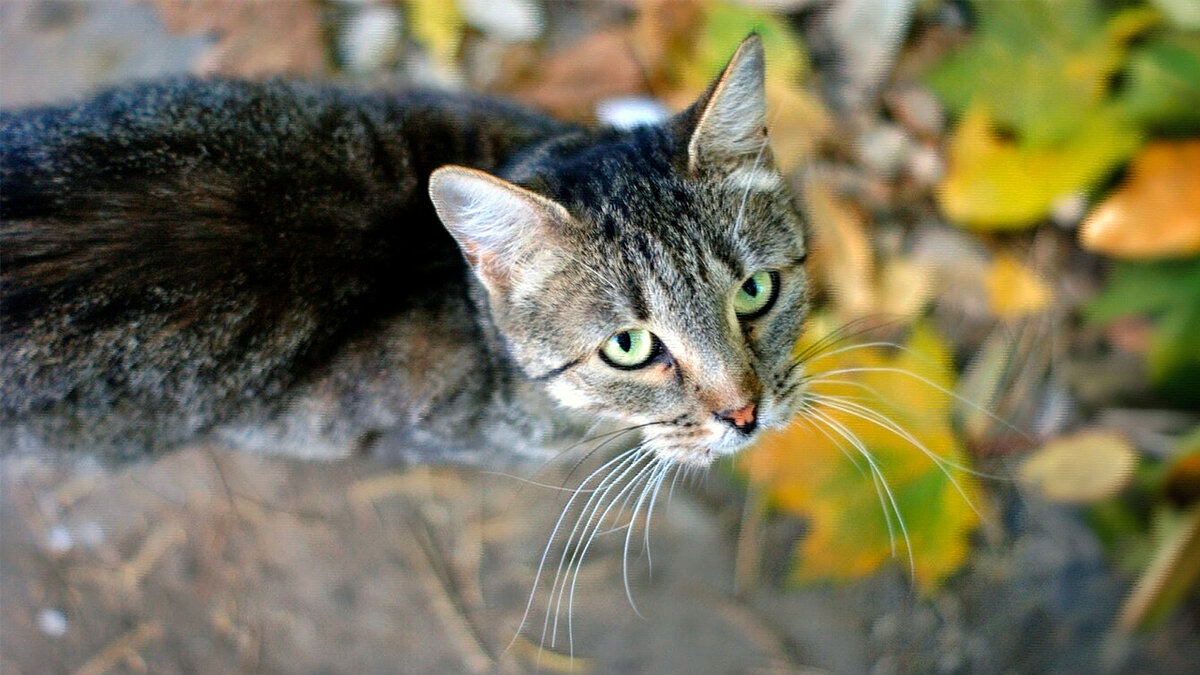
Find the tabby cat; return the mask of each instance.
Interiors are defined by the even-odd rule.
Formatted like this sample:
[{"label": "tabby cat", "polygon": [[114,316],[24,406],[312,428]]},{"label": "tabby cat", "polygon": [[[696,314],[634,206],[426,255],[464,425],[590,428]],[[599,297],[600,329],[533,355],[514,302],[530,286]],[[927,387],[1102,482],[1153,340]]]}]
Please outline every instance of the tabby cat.
[{"label": "tabby cat", "polygon": [[741,45],[723,73],[691,108],[661,124],[624,130],[579,128],[494,99],[431,92],[361,93],[303,83],[176,80],[117,89],[78,104],[0,114],[0,274],[0,446],[4,450],[128,459],[200,441],[317,459],[367,454],[420,462],[444,461],[493,464],[567,448],[597,428],[636,428],[652,455],[679,464],[702,465],[751,444],[760,430],[787,424],[802,403],[802,373],[790,355],[808,308],[804,234],[767,144],[762,43],[753,35]]}]

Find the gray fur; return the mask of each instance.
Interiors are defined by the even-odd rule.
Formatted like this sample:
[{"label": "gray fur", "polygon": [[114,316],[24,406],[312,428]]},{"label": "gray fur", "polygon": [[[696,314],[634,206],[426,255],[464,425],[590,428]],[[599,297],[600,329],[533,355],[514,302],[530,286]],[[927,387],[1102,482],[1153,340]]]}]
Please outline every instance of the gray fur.
[{"label": "gray fur", "polygon": [[[492,102],[431,96],[365,97],[284,84],[197,83],[109,95],[117,100],[5,117],[0,121],[3,161],[4,340],[0,345],[0,449],[91,453],[127,458],[209,439],[254,450],[323,459],[365,453],[418,461],[495,463],[563,448],[597,425],[643,425],[649,448],[685,463],[704,464],[753,441],[717,415],[755,403],[761,428],[785,426],[799,405],[799,377],[790,354],[808,309],[804,235],[765,142],[761,44],[751,36],[699,103],[662,125],[625,131],[576,129]],[[617,370],[599,357],[599,348],[612,334],[631,327],[649,328],[665,345],[664,357],[639,371]],[[770,313],[741,321],[732,311],[732,295],[750,273],[777,270],[782,289]]]}]

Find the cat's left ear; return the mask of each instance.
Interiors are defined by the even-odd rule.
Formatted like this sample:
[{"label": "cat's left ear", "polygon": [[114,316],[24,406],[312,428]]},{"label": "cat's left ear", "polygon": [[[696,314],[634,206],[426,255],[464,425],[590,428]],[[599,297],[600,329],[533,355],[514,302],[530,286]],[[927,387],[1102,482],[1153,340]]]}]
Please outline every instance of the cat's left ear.
[{"label": "cat's left ear", "polygon": [[765,59],[761,38],[756,34],[750,34],[741,44],[720,76],[689,112],[694,124],[687,147],[689,171],[705,165],[727,165],[745,162],[764,162],[770,158],[766,124]]},{"label": "cat's left ear", "polygon": [[523,262],[535,252],[542,249],[554,232],[571,219],[567,210],[555,201],[481,171],[459,166],[443,166],[432,173],[429,182],[429,193],[441,221],[457,242],[469,264],[490,292],[503,294],[508,291]]}]

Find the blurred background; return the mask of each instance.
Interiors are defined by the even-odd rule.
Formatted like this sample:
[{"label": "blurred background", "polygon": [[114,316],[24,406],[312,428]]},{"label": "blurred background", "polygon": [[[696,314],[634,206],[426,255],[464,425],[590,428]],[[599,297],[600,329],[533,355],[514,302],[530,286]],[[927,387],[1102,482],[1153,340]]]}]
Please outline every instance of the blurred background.
[{"label": "blurred background", "polygon": [[375,88],[423,86],[497,93],[575,121],[624,125],[651,122],[690,103],[752,29],[766,43],[772,145],[811,229],[818,308],[799,349],[810,358],[819,413],[706,475],[682,482],[652,521],[653,569],[640,544],[631,550],[628,575],[638,617],[624,595],[621,536],[602,536],[587,554],[575,596],[573,640],[540,649],[546,580],[519,635],[539,558],[567,497],[553,486],[577,484],[576,457],[502,474],[441,468],[400,469],[363,463],[305,464],[199,447],[119,470],[6,457],[0,489],[0,670],[4,673],[635,673],[1186,673],[1200,669],[1200,129],[1200,5],[1193,0],[674,0],[45,1],[0,1],[0,106],[9,109],[70,100],[108,85],[170,74],[301,77]]}]

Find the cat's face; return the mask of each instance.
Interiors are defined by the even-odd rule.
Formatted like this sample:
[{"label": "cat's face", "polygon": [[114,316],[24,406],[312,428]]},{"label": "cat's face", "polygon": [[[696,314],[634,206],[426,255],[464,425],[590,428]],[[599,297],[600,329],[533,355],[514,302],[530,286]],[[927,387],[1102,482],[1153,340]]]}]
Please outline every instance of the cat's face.
[{"label": "cat's face", "polygon": [[792,349],[808,310],[804,236],[781,177],[775,169],[763,130],[762,53],[756,38],[744,44],[714,88],[694,109],[663,126],[563,140],[544,149],[510,176],[530,190],[464,169],[445,169],[436,174],[432,191],[437,208],[488,290],[493,317],[519,364],[565,405],[644,427],[647,448],[682,462],[704,464],[749,445],[762,429],[787,425],[801,403],[801,372],[793,366]]}]

